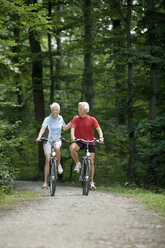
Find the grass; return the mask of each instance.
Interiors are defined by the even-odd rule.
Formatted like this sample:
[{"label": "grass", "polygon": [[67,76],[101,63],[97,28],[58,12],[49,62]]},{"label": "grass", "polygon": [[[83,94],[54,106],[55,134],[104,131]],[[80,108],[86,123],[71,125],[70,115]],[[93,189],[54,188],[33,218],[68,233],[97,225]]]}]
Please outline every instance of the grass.
[{"label": "grass", "polygon": [[0,207],[3,207],[4,205],[13,204],[17,203],[30,201],[35,200],[37,196],[37,192],[31,191],[18,191],[12,190],[10,194],[6,194],[2,193],[0,195]]},{"label": "grass", "polygon": [[160,193],[158,194],[148,190],[137,188],[126,187],[118,186],[103,186],[101,187],[97,187],[98,189],[113,193],[114,193],[129,197],[134,197],[145,203],[152,209],[158,212],[161,216],[165,217],[165,193]]}]

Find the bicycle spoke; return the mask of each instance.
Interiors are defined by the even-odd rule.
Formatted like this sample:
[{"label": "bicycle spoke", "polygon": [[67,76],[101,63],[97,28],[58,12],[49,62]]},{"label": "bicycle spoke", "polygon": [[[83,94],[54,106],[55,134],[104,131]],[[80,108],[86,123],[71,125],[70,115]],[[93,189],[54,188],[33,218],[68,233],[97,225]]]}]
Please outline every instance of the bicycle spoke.
[{"label": "bicycle spoke", "polygon": [[91,166],[90,159],[87,158],[84,164],[84,168],[83,183],[82,181],[83,187],[83,195],[86,195],[87,196],[89,192],[90,187],[91,171]]},{"label": "bicycle spoke", "polygon": [[50,195],[53,196],[54,196],[56,188],[56,162],[53,158],[51,161],[50,172]]}]

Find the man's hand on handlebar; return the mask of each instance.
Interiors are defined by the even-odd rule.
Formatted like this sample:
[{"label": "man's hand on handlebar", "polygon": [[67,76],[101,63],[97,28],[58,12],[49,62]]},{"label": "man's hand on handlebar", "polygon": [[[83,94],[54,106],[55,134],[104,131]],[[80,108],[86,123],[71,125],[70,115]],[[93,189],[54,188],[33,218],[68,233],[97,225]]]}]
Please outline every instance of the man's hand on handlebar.
[{"label": "man's hand on handlebar", "polygon": [[76,137],[74,136],[72,136],[71,139],[72,142],[75,142],[76,141]]},{"label": "man's hand on handlebar", "polygon": [[104,138],[102,137],[100,137],[99,140],[102,145],[104,142]]}]

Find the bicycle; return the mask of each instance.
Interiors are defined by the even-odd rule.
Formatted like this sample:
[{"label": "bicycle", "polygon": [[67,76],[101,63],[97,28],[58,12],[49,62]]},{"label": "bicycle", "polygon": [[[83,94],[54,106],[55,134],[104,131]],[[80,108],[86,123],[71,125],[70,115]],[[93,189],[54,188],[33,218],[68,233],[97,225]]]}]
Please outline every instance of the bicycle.
[{"label": "bicycle", "polygon": [[49,163],[50,167],[49,169],[49,173],[48,184],[50,188],[50,195],[53,196],[55,195],[56,187],[56,183],[58,178],[57,167],[57,160],[56,153],[54,149],[54,146],[57,141],[61,140],[68,142],[66,139],[62,138],[58,139],[60,140],[54,141],[56,140],[52,140],[45,138],[40,139],[43,141],[49,141],[51,145],[51,151]]},{"label": "bicycle", "polygon": [[76,139],[76,141],[82,141],[86,143],[87,144],[86,151],[85,155],[83,156],[82,157],[82,163],[81,172],[80,176],[79,181],[82,182],[82,187],[83,191],[82,194],[86,196],[88,195],[90,189],[91,175],[91,159],[89,149],[89,143],[93,143],[95,141],[96,143],[100,143],[100,141],[94,138],[94,140],[90,140]]}]

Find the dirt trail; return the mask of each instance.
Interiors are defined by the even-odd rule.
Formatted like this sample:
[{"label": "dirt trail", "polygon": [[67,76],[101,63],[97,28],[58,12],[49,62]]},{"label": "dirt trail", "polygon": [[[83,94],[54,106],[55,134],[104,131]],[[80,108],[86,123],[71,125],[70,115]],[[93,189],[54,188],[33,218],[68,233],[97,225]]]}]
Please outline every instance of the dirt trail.
[{"label": "dirt trail", "polygon": [[56,197],[49,197],[49,191],[41,191],[41,183],[23,182],[16,182],[17,188],[28,189],[32,189],[38,191],[38,199],[35,201],[17,205],[9,211],[5,210],[0,210],[0,247],[11,248],[84,248],[84,247],[91,248],[165,248],[165,223],[161,223],[157,214],[146,206],[135,199],[98,191],[90,192],[89,196],[82,196],[81,188],[57,186]]}]

